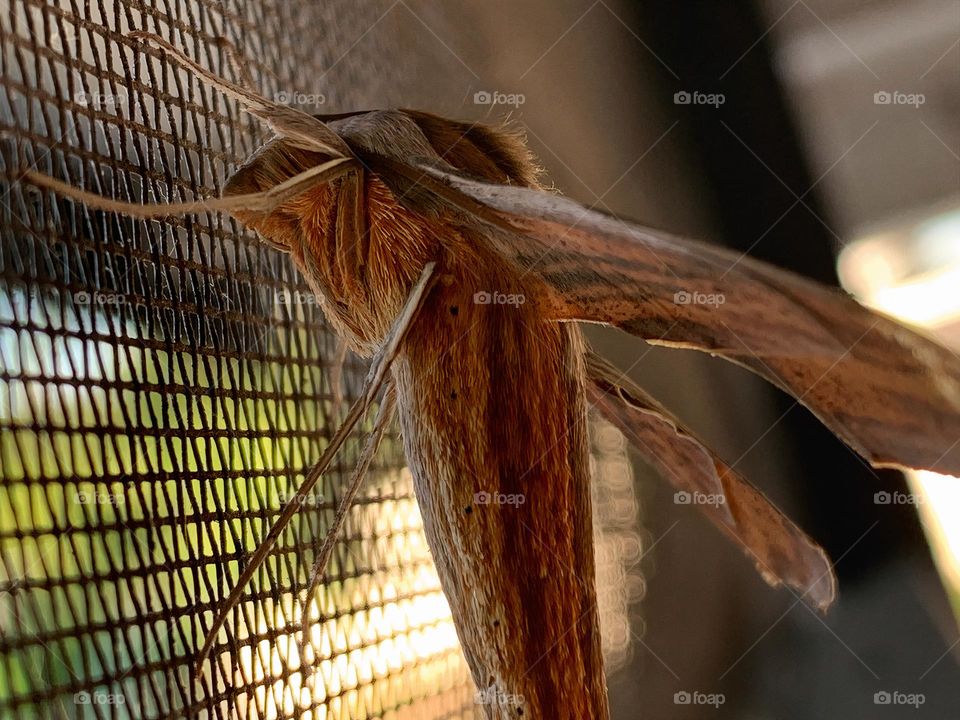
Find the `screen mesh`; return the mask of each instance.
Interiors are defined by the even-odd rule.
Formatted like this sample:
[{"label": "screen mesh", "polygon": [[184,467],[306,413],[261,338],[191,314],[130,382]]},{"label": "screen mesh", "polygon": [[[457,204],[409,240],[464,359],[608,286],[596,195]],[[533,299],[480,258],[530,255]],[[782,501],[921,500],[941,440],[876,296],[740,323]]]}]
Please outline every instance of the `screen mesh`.
[{"label": "screen mesh", "polygon": [[[217,194],[227,174],[265,138],[259,124],[125,33],[146,28],[168,39],[213,70],[235,81],[253,80],[266,95],[322,112],[369,107],[414,60],[401,57],[403,44],[359,43],[366,30],[386,21],[387,2],[294,2],[48,3],[23,0],[0,10],[0,637],[0,717],[223,718],[473,718],[473,690],[420,528],[420,519],[396,432],[385,441],[331,562],[330,581],[311,605],[310,648],[303,659],[296,642],[309,568],[370,421],[360,427],[248,588],[221,636],[202,680],[191,678],[192,661],[218,604],[230,591],[242,565],[337,427],[332,366],[336,346],[303,279],[288,262],[224,216],[211,214],[147,222],[96,212],[13,181],[28,166],[110,197],[145,202],[186,200]],[[609,532],[600,547],[600,569],[611,578],[602,596],[608,657],[620,662],[629,650],[628,601],[637,584],[628,569],[639,556],[632,485],[616,435],[606,428],[595,435],[601,467],[609,469]],[[345,401],[354,398],[364,369],[352,358],[344,369]],[[239,47],[248,64],[233,62],[221,37]]]}]

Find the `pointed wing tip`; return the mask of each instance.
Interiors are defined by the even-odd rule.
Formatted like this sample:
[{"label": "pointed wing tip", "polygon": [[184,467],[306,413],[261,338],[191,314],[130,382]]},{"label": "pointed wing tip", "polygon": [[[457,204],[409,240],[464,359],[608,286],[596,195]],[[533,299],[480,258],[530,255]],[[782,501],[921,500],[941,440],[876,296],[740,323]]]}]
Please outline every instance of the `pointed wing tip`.
[{"label": "pointed wing tip", "polygon": [[837,578],[825,554],[822,550],[820,552],[827,566],[826,574],[816,580],[807,590],[803,597],[808,603],[822,615],[826,614],[837,601]]},{"label": "pointed wing tip", "polygon": [[821,549],[817,549],[822,558],[826,569],[816,578],[811,581],[790,584],[803,594],[799,598],[821,614],[825,615],[835,603],[837,598],[837,578],[825,554]]},{"label": "pointed wing tip", "polygon": [[[832,571],[824,578],[820,578],[810,582],[783,579],[765,571],[761,568],[760,573],[771,587],[786,586],[797,599],[802,601],[822,615],[826,615],[836,602],[837,596],[837,586],[836,579]],[[798,595],[797,592],[803,593]]]},{"label": "pointed wing tip", "polygon": [[[802,563],[798,563],[795,559],[787,564],[783,572],[778,572],[754,556],[755,564],[759,573],[770,586],[775,588],[785,586],[798,601],[802,601],[824,616],[836,602],[838,582],[831,563],[825,551],[805,536],[802,536],[808,551]],[[747,555],[752,553],[747,549]]]}]

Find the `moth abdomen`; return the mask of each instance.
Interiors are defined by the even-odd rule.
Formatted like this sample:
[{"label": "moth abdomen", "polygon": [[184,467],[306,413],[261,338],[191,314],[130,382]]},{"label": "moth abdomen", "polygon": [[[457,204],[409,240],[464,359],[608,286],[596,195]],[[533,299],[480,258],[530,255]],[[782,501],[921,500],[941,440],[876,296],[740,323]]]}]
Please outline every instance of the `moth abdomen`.
[{"label": "moth abdomen", "polygon": [[544,320],[539,306],[525,297],[523,280],[503,264],[477,257],[462,269],[454,263],[445,270],[452,281],[436,284],[394,367],[403,438],[430,547],[484,708],[489,718],[606,718],[607,708],[595,591],[584,388],[583,344],[577,327]]}]

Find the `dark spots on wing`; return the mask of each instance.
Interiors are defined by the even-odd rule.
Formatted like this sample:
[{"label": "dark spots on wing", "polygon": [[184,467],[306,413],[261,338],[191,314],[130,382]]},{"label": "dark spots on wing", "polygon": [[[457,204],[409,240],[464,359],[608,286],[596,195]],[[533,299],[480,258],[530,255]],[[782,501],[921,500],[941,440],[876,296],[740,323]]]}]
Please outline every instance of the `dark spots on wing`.
[{"label": "dark spots on wing", "polygon": [[449,310],[451,315],[456,317],[459,313],[459,307],[455,305],[454,305],[449,308]]},{"label": "dark spots on wing", "polygon": [[464,512],[468,515],[472,514],[473,510],[473,509],[472,505],[468,505],[464,508]]}]

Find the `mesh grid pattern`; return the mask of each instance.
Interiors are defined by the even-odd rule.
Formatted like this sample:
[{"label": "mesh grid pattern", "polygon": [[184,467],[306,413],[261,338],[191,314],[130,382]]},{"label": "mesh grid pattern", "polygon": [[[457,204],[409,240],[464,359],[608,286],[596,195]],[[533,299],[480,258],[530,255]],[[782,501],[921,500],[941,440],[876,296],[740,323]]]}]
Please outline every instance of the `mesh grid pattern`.
[{"label": "mesh grid pattern", "polygon": [[[384,443],[369,483],[332,561],[331,581],[314,606],[312,673],[301,673],[297,645],[284,633],[299,622],[306,572],[359,448],[360,428],[313,499],[293,523],[231,618],[203,682],[190,680],[190,659],[242,563],[327,442],[333,419],[329,367],[334,345],[315,305],[295,302],[309,293],[294,268],[227,219],[213,214],[149,223],[91,211],[9,182],[24,164],[109,196],[146,201],[214,194],[230,168],[253,150],[264,135],[258,124],[154,54],[146,59],[123,34],[130,28],[153,29],[230,79],[240,79],[215,39],[224,35],[253,59],[252,74],[268,93],[290,92],[308,68],[330,67],[353,41],[341,29],[369,27],[384,10],[377,3],[253,4],[243,10],[214,3],[59,5],[23,1],[0,16],[0,110],[3,181],[0,317],[0,712],[3,717],[284,717],[321,707],[319,717],[458,717],[472,706],[471,687],[423,537],[398,441]],[[340,101],[358,105],[393,74],[376,46],[355,48],[335,79]],[[283,28],[328,28],[322,43],[294,42]],[[347,401],[356,393],[360,369],[354,362],[346,369]],[[371,70],[362,84],[348,74],[359,66]]]},{"label": "mesh grid pattern", "polygon": [[[97,5],[19,0],[0,12],[0,673],[0,718],[474,718],[473,689],[421,531],[420,518],[396,432],[387,436],[331,562],[329,583],[311,604],[310,651],[301,659],[296,642],[309,568],[370,422],[363,422],[247,590],[242,604],[230,617],[202,681],[191,679],[191,662],[216,609],[251,552],[337,427],[330,370],[335,344],[303,279],[289,263],[226,217],[210,214],[147,222],[94,211],[12,181],[20,168],[31,167],[107,196],[144,202],[185,200],[216,194],[230,169],[256,148],[265,131],[235,106],[125,35],[131,29],[148,29],[166,38],[214,71],[239,82],[244,76],[216,41],[222,36],[242,50],[256,85],[267,95],[336,111],[376,106],[418,61],[401,29],[361,43],[367,29],[389,23],[389,2],[340,0],[322,3],[110,2]],[[610,578],[601,597],[605,652],[615,665],[629,655],[628,602],[636,596],[636,505],[618,434],[607,427],[593,437],[604,481],[598,486],[599,570]],[[364,368],[351,359],[344,374],[346,403],[355,397]]]}]

